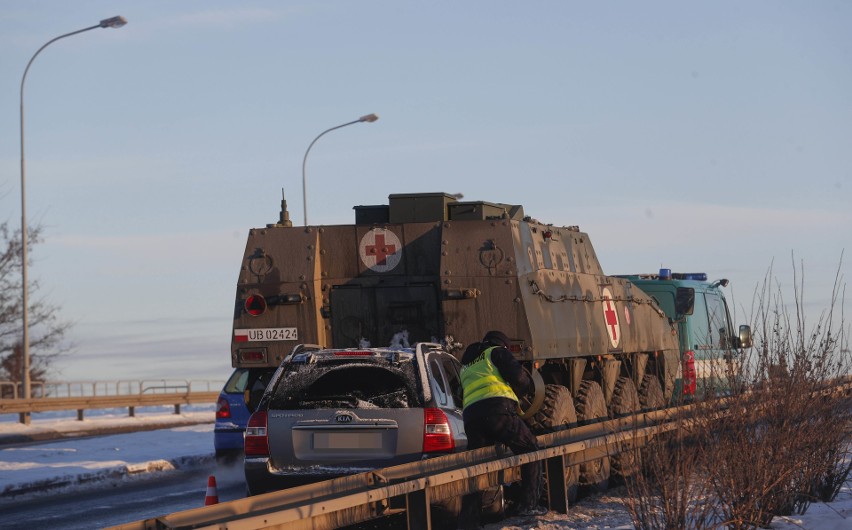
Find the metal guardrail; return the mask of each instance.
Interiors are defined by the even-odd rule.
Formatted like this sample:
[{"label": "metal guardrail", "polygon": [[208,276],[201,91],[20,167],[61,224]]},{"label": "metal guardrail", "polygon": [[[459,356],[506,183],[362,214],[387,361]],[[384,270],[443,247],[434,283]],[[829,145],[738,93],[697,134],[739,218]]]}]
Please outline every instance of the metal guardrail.
[{"label": "metal guardrail", "polygon": [[[162,392],[211,391],[220,390],[224,382],[220,380],[185,380],[153,379],[148,380],[88,381],[32,381],[31,386],[31,397],[35,398],[126,395]],[[20,382],[10,381],[0,381],[0,399],[19,399],[22,394]]]},{"label": "metal guardrail", "polygon": [[[519,466],[532,461],[544,460],[551,510],[567,514],[568,507],[565,480],[565,469],[624,449],[625,444],[635,447],[651,436],[674,428],[676,421],[670,419],[673,411],[669,409],[644,413],[539,436],[540,451],[519,455],[489,447],[349,476],[290,489],[180,512],[112,527],[116,530],[138,530],[203,528],[232,530],[237,529],[283,528],[296,529],[331,529],[391,514],[390,498],[405,497],[405,511],[409,529],[418,530],[431,528],[429,505],[434,501],[456,497],[519,479]],[[681,413],[691,406],[679,408]]]},{"label": "metal guardrail", "polygon": [[[327,481],[114,526],[112,530],[206,529],[227,530],[275,528],[307,530],[332,529],[404,511],[409,530],[431,530],[430,507],[431,502],[458,496],[519,480],[519,465],[542,459],[547,478],[549,509],[566,514],[568,507],[565,479],[566,469],[620,451],[637,449],[653,436],[676,428],[679,424],[688,427],[692,420],[687,418],[695,406],[690,404],[606,421],[539,436],[540,450],[520,456],[489,447],[344,477]],[[852,393],[852,379],[848,376],[828,382],[814,393]],[[405,497],[405,510],[390,509],[390,498]],[[730,398],[720,398],[716,417],[723,416],[730,403]]]},{"label": "metal guardrail", "polygon": [[132,417],[135,407],[166,405],[176,405],[175,413],[179,413],[179,408],[181,404],[202,403],[215,403],[220,392],[186,392],[182,393],[160,394],[141,394],[118,396],[104,396],[57,398],[43,398],[8,400],[0,400],[0,414],[19,413],[28,413],[63,410],[78,410],[78,419],[82,419],[81,412],[87,409],[112,408],[129,408]]},{"label": "metal guardrail", "polygon": [[[174,414],[180,414],[180,406],[195,403],[216,403],[222,383],[221,381],[194,381],[144,380],[132,381],[128,380],[111,382],[33,382],[34,397],[27,399],[18,398],[17,383],[4,381],[0,382],[0,414],[19,414],[21,423],[29,424],[31,413],[51,411],[77,410],[77,420],[84,420],[84,411],[88,409],[119,408],[127,408],[129,416],[135,416],[136,407],[167,405],[174,405]],[[8,393],[15,397],[5,398],[10,384],[14,391]]]}]

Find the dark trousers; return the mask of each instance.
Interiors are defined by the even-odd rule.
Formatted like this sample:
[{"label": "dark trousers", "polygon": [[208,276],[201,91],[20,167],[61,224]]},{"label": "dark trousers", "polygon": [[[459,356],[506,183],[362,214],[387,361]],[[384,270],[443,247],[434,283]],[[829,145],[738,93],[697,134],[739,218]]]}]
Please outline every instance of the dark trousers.
[{"label": "dark trousers", "polygon": [[[516,414],[494,414],[465,421],[465,430],[468,440],[468,449],[472,450],[499,442],[509,447],[515,455],[531,452],[538,449],[537,440],[523,420]],[[522,489],[521,510],[537,506],[540,494],[541,465],[540,460],[521,466]],[[460,528],[470,528],[478,525],[481,510],[482,492],[476,492],[463,496],[459,524]]]}]

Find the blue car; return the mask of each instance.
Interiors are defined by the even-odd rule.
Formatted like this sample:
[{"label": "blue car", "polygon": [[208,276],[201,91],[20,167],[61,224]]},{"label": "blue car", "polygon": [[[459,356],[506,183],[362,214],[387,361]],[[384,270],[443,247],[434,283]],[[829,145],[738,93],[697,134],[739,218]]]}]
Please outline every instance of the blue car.
[{"label": "blue car", "polygon": [[255,411],[253,405],[257,404],[274,372],[275,368],[237,368],[228,379],[218,398],[214,431],[214,447],[217,460],[224,462],[234,461],[243,454],[244,435],[249,416]]}]

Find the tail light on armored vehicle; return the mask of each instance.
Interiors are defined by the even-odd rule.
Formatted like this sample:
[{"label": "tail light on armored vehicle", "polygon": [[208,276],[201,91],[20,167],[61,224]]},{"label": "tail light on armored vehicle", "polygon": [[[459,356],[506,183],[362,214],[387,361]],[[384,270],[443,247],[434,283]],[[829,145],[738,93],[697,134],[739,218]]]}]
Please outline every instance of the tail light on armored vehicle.
[{"label": "tail light on armored vehicle", "polygon": [[216,419],[227,419],[231,417],[230,405],[225,397],[220,397],[217,402],[216,415]]},{"label": "tail light on armored vehicle", "polygon": [[244,452],[247,457],[264,457],[269,456],[269,451],[267,431],[267,412],[265,411],[257,411],[251,415],[246,428],[244,444]]},{"label": "tail light on armored vehicle", "polygon": [[265,365],[267,359],[266,354],[266,348],[259,348],[255,349],[239,349],[239,356],[240,360],[244,363],[264,363]]},{"label": "tail light on armored vehicle", "polygon": [[455,449],[455,444],[449,422],[444,412],[436,408],[426,408],[424,411],[424,428],[423,453],[446,452],[451,452]]},{"label": "tail light on armored vehicle", "polygon": [[264,297],[259,294],[254,294],[246,298],[244,305],[245,311],[252,316],[258,316],[264,313],[267,307],[267,303]]},{"label": "tail light on armored vehicle", "polygon": [[683,357],[683,391],[684,395],[693,395],[696,393],[697,379],[697,374],[695,364],[694,352],[690,350],[685,353]]}]

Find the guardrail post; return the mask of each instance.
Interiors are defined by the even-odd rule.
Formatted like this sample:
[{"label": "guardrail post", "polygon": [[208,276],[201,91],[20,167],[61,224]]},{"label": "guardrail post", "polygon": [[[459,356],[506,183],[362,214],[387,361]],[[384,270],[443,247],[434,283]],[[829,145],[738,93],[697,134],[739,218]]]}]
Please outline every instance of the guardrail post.
[{"label": "guardrail post", "polygon": [[128,407],[129,411],[129,416],[131,417],[135,417],[135,406],[130,406]]},{"label": "guardrail post", "polygon": [[410,530],[431,530],[430,496],[430,489],[427,487],[422,490],[419,490],[406,494],[406,508],[407,528]]},{"label": "guardrail post", "polygon": [[77,409],[77,420],[79,421],[83,421],[84,419],[84,409]]},{"label": "guardrail post", "polygon": [[564,454],[546,459],[546,471],[548,491],[549,508],[557,513],[568,514],[568,508],[565,473],[565,465]]}]

